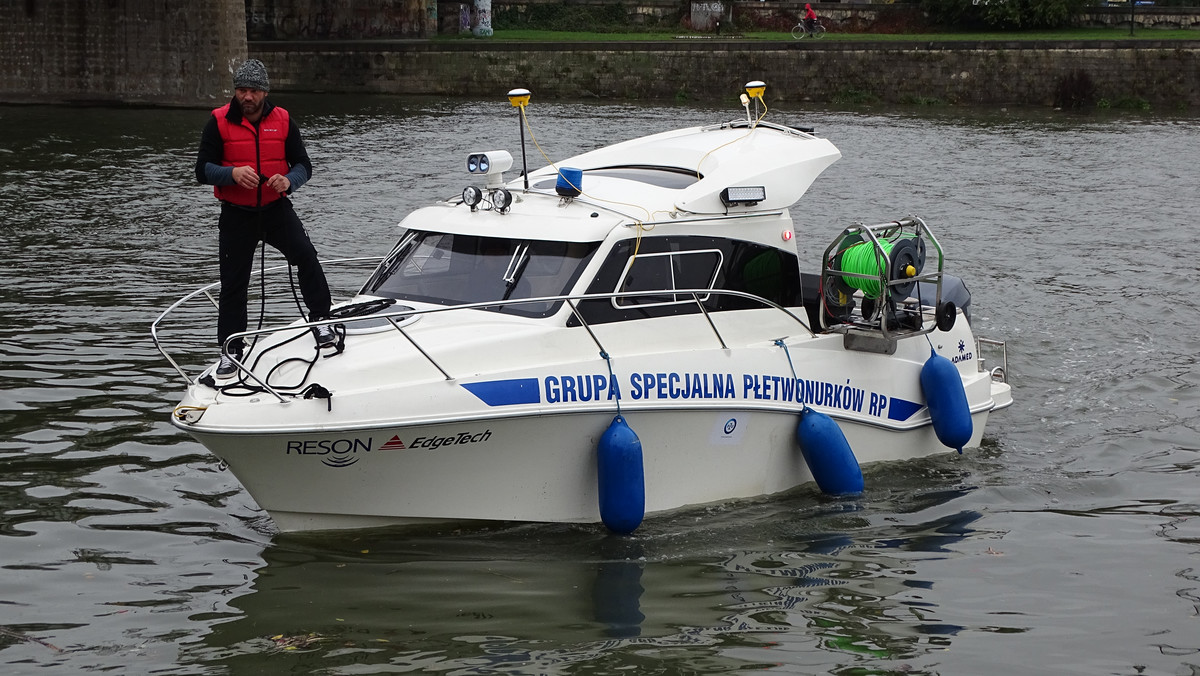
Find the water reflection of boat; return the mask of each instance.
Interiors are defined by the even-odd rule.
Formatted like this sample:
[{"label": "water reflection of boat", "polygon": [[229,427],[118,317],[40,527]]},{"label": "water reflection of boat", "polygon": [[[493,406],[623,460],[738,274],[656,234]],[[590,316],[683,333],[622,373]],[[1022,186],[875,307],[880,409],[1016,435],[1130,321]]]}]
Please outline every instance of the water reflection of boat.
[{"label": "water reflection of boat", "polygon": [[[846,517],[774,510],[749,534],[728,520],[720,530],[654,532],[635,539],[604,537],[595,528],[528,526],[488,531],[404,531],[403,537],[368,531],[364,538],[281,539],[263,553],[266,566],[257,570],[252,591],[229,602],[242,616],[213,626],[203,642],[188,650],[186,661],[219,664],[239,674],[267,670],[284,650],[327,671],[363,665],[406,671],[536,674],[564,673],[579,664],[639,663],[644,650],[682,671],[730,672],[779,659],[771,654],[790,643],[819,644],[823,651],[885,659],[910,658],[932,647],[940,649],[961,629],[941,620],[932,582],[915,573],[913,560],[942,556],[945,548],[971,535],[978,513],[948,513],[905,525],[862,529],[856,533],[798,533],[796,525],[817,522],[825,529]],[[713,535],[760,544],[756,547],[713,550]],[[763,548],[763,538],[776,539],[790,532],[796,538],[788,547]]]},{"label": "water reflection of boat", "polygon": [[[617,531],[636,529],[645,514],[742,497],[776,493],[815,479],[833,492],[853,491],[859,463],[908,458],[979,444],[989,413],[1012,402],[1002,368],[987,370],[969,320],[970,296],[962,282],[945,273],[941,246],[919,217],[845,228],[825,249],[821,270],[802,274],[796,249],[820,247],[811,233],[799,239],[788,211],[840,152],[813,132],[765,122],[758,114],[762,83],[747,85],[746,119],[652,135],[604,147],[508,181],[513,156],[503,151],[473,153],[466,162],[472,182],[458,198],[418,210],[402,221],[400,238],[354,298],[337,308],[338,346],[322,352],[305,322],[243,334],[259,340],[235,382],[193,377],[172,421],[220,457],[282,530],[328,529],[438,520],[604,522]],[[528,93],[512,93],[523,117]]]}]

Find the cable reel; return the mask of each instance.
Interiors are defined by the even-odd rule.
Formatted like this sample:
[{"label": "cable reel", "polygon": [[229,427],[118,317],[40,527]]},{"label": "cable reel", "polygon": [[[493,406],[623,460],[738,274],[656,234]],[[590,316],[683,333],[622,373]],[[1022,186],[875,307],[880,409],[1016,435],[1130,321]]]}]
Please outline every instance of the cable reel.
[{"label": "cable reel", "polygon": [[888,300],[901,300],[910,296],[916,284],[915,278],[920,275],[926,261],[926,247],[924,239],[908,233],[893,239],[878,240],[878,246],[873,242],[865,240],[862,233],[856,232],[846,236],[836,247],[836,254],[829,262],[829,270],[850,274],[833,276],[830,290],[843,295],[852,295],[855,290],[862,291],[864,298],[877,301],[884,295],[882,287],[887,286]]},{"label": "cable reel", "polygon": [[[908,218],[872,226],[857,224],[844,230],[824,252],[822,278],[823,327],[840,324],[883,331],[884,337],[896,329],[903,333],[924,332],[925,307],[940,301],[942,258],[941,247],[920,218]],[[936,325],[942,328],[952,326],[955,309],[951,304],[936,314]],[[936,272],[924,274],[927,258],[927,240],[936,248]],[[919,285],[926,282],[934,283],[933,298],[920,298],[930,294]],[[860,312],[854,313],[856,301],[861,302]]]}]

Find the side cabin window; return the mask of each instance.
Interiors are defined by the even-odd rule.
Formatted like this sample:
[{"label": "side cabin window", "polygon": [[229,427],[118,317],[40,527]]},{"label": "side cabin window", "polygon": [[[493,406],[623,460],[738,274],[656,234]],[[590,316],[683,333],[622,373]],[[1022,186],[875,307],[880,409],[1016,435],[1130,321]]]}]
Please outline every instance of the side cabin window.
[{"label": "side cabin window", "polygon": [[[579,311],[588,323],[603,323],[700,312],[691,290],[729,290],[752,294],[786,307],[801,305],[801,285],[798,263],[795,256],[776,248],[751,242],[715,237],[693,236],[661,236],[622,241],[616,244],[588,286],[587,293],[620,293],[639,292],[638,295],[579,302]],[[707,312],[766,307],[753,299],[710,291],[696,294]],[[572,317],[571,325],[579,323]]]},{"label": "side cabin window", "polygon": [[[723,256],[719,249],[703,250],[681,250],[652,253],[643,253],[627,259],[626,267],[617,283],[617,292],[638,292],[639,295],[612,298],[614,308],[646,307],[695,302],[693,294],[659,293],[641,295],[646,292],[709,289],[716,284]],[[698,294],[700,301],[707,301],[710,294]]]},{"label": "side cabin window", "polygon": [[[407,301],[452,305],[498,300],[514,300],[568,294],[599,243],[530,240],[430,232],[409,231],[404,236],[363,287],[362,293]],[[547,301],[489,306],[485,310],[532,317],[546,317],[557,311],[562,302]]]}]

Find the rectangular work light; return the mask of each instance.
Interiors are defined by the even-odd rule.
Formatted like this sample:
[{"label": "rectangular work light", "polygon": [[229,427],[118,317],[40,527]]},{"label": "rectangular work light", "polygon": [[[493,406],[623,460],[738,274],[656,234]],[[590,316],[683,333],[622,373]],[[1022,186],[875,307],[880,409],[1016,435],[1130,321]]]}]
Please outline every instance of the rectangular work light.
[{"label": "rectangular work light", "polygon": [[753,206],[766,199],[765,186],[731,186],[721,190],[720,197],[725,206]]}]

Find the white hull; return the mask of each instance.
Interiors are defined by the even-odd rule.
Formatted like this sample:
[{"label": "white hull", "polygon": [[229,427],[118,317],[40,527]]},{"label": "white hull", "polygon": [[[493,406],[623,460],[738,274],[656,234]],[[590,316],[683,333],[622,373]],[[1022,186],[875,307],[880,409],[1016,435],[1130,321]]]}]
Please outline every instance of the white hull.
[{"label": "white hull", "polygon": [[[598,522],[596,443],[618,411],[604,360],[594,356],[582,328],[560,329],[535,339],[527,331],[507,345],[495,325],[487,339],[515,363],[541,360],[545,352],[527,347],[556,344],[554,352],[567,356],[577,344],[579,362],[525,369],[485,370],[494,353],[480,353],[480,362],[457,364],[476,373],[468,378],[399,384],[355,374],[356,390],[336,360],[352,358],[351,352],[316,364],[310,378],[334,391],[332,403],[320,399],[279,402],[261,394],[254,402],[222,395],[209,402],[201,422],[182,426],[223,460],[283,531],[356,528],[398,523],[477,519],[555,522]],[[668,353],[652,351],[663,342],[621,325],[630,347],[612,356],[623,415],[642,443],[647,515],[693,505],[776,493],[813,480],[795,439],[799,413],[806,403],[837,420],[860,464],[914,458],[949,450],[936,439],[917,381],[929,347],[924,338],[901,341],[895,356],[843,351],[841,335],[788,337],[787,349],[766,341],[725,350],[713,347],[699,316],[640,322],[670,335],[682,349]],[[971,446],[979,444],[990,410],[1006,403],[1007,385],[995,383],[970,360],[959,362],[974,419]],[[354,350],[377,373],[419,373],[420,355],[400,350],[405,339],[391,331]],[[510,403],[501,392],[487,402],[469,391],[480,383],[536,383],[536,402]],[[739,324],[763,335],[783,331],[759,312],[732,313],[713,318],[733,336]],[[971,337],[965,321],[940,341],[951,345]],[[902,404],[915,404],[905,417]]]},{"label": "white hull", "polygon": [[[360,528],[431,521],[491,520],[545,522],[599,522],[595,446],[614,415],[607,413],[553,415],[357,432],[354,436],[324,435],[245,437],[195,434],[222,459],[283,531]],[[798,415],[787,412],[719,409],[715,410],[664,410],[627,413],[626,418],[643,443],[647,516],[688,506],[777,493],[814,480],[794,440]],[[860,463],[907,459],[948,451],[927,426],[904,432],[859,424],[841,425]],[[469,441],[437,448],[380,449],[393,435],[403,440],[453,438]],[[345,440],[357,441],[354,463],[332,468],[321,461],[351,454],[327,449],[352,447]],[[981,410],[973,416],[977,445],[989,413]],[[285,451],[289,443],[309,447],[306,453]],[[737,422],[733,435],[723,432],[730,419]]]}]

